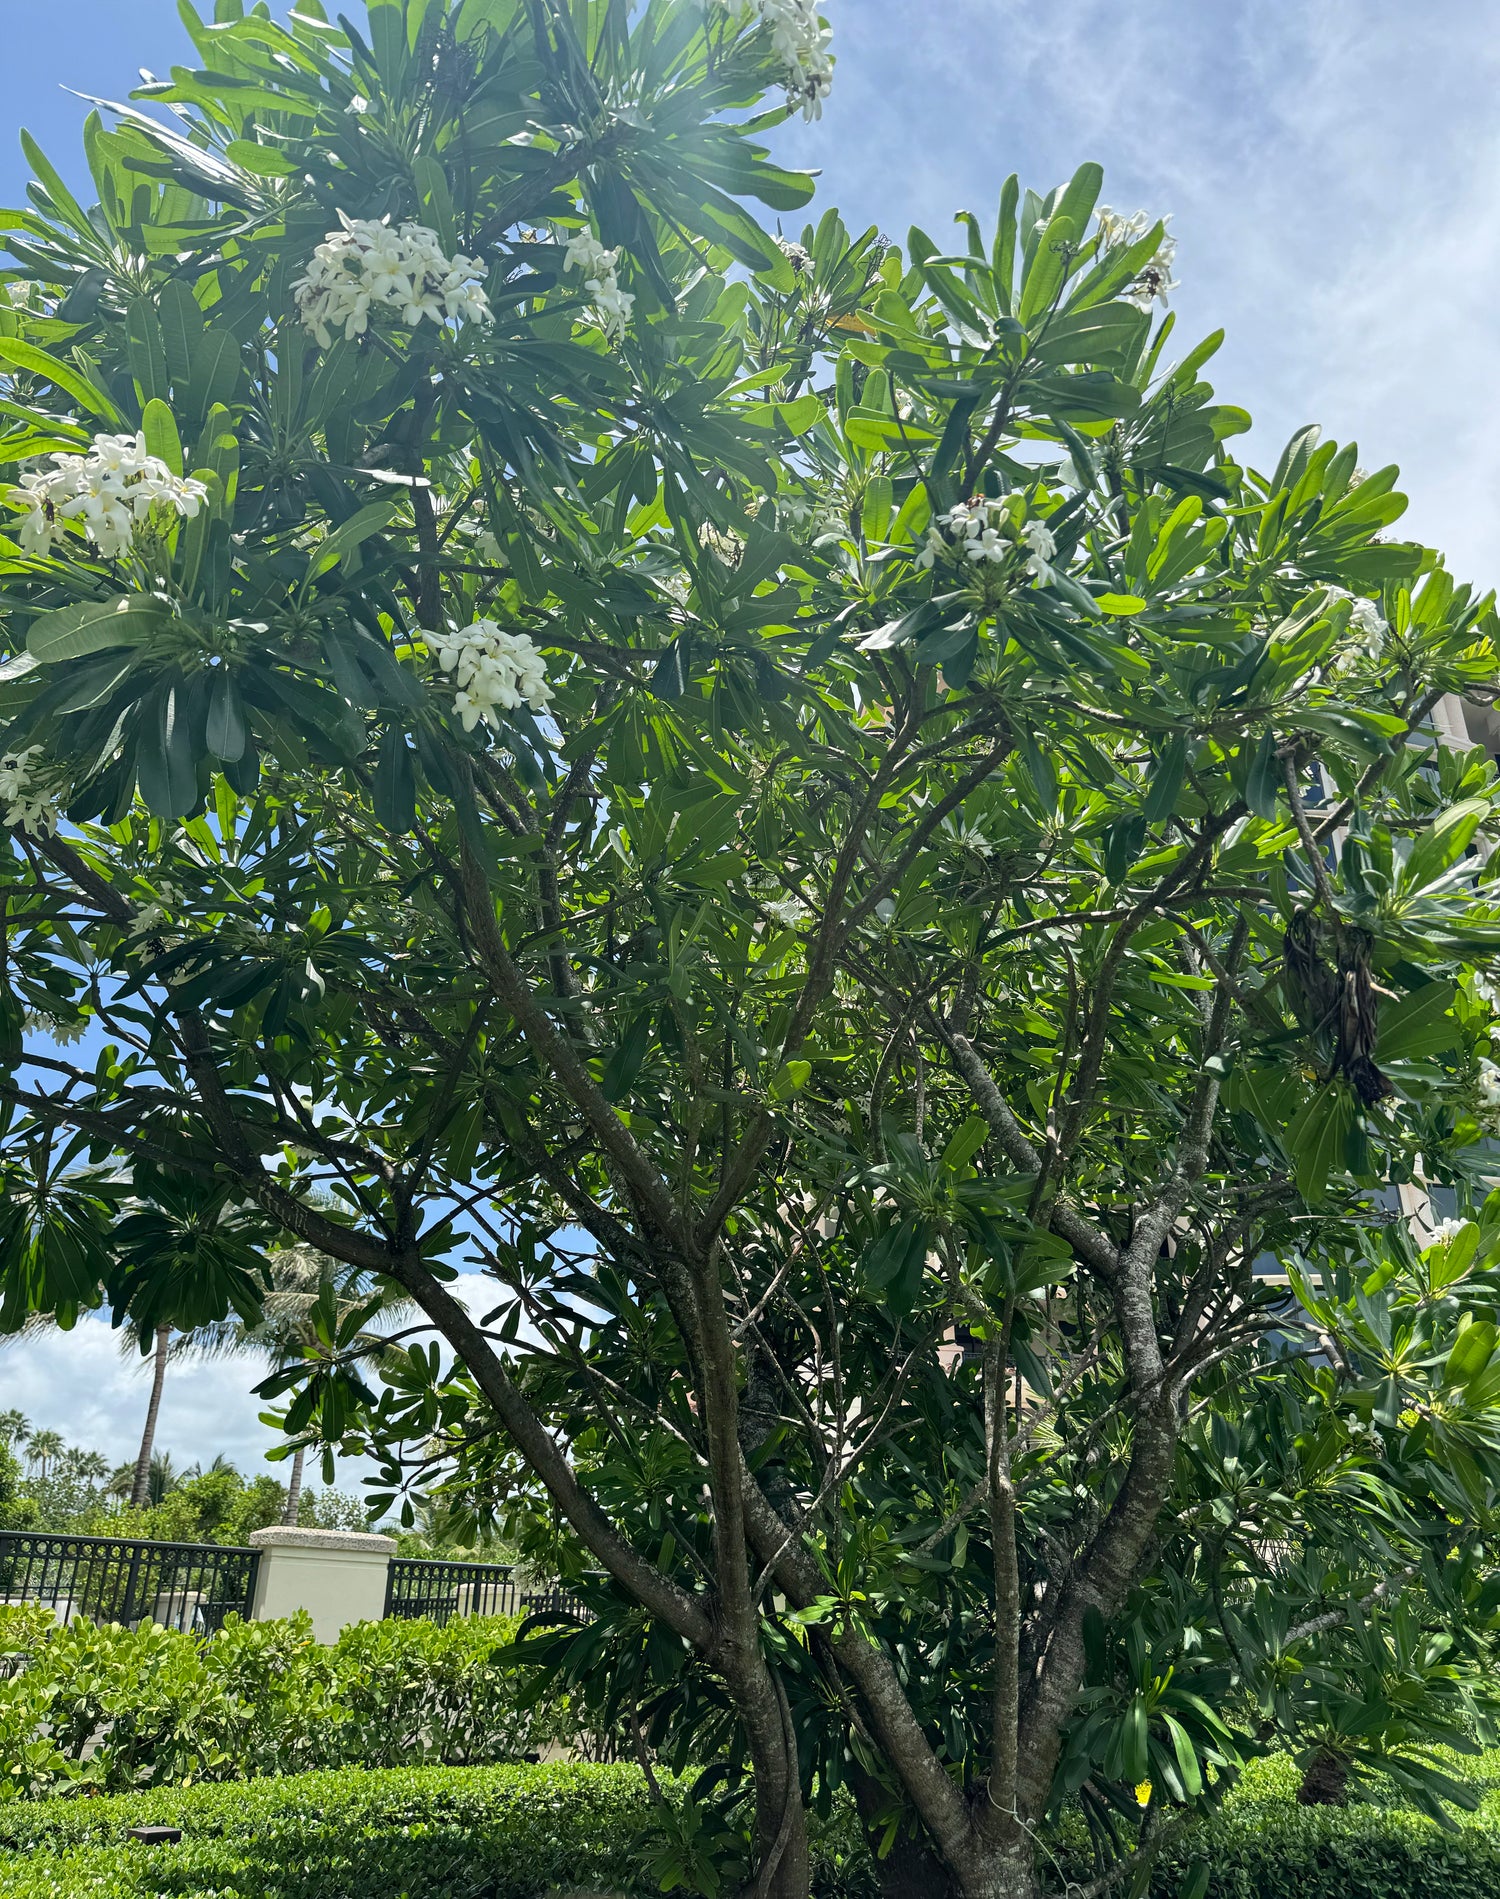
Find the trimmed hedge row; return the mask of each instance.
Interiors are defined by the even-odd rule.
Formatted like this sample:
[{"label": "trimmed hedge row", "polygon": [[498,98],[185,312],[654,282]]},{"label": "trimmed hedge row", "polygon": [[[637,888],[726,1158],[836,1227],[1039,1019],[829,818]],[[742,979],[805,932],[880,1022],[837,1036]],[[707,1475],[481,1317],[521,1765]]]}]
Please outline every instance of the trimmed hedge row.
[{"label": "trimmed hedge row", "polygon": [[135,1629],[78,1621],[58,1630],[46,1611],[0,1607],[0,1651],[23,1650],[31,1657],[23,1672],[0,1682],[0,1802],[89,1791],[116,1795],[186,1781],[225,1781],[319,1770],[435,1764],[469,1766],[515,1762],[579,1740],[564,1697],[530,1710],[520,1705],[521,1669],[507,1652],[519,1624],[514,1618],[460,1618],[441,1628],[423,1620],[351,1624],[330,1647],[315,1643],[307,1616],[250,1624],[232,1616],[211,1643],[147,1623]]},{"label": "trimmed hedge row", "polygon": [[[653,1814],[641,1777],[632,1766],[558,1765],[336,1772],[100,1798],[0,1805],[0,1899],[534,1899],[555,1889],[652,1895],[656,1884],[643,1870],[642,1844]],[[1454,1833],[1395,1808],[1301,1809],[1284,1797],[1237,1799],[1229,1811],[1170,1852],[1154,1870],[1150,1899],[1175,1899],[1182,1872],[1206,1858],[1212,1870],[1207,1899],[1495,1899],[1500,1893],[1500,1798],[1494,1795]],[[815,1849],[815,1887],[821,1899],[874,1899],[877,1885],[846,1817],[822,1834]],[[181,1844],[147,1848],[124,1838],[128,1827],[164,1823],[184,1826]]]},{"label": "trimmed hedge row", "polygon": [[[649,1822],[650,1804],[635,1768],[554,1764],[496,1768],[341,1771],[94,1799],[1,1806],[0,1894],[5,1899],[315,1899],[530,1899],[554,1887],[633,1891],[639,1872],[638,1840]],[[125,1839],[126,1828],[154,1824],[182,1825],[186,1836],[176,1846],[146,1847]]]}]

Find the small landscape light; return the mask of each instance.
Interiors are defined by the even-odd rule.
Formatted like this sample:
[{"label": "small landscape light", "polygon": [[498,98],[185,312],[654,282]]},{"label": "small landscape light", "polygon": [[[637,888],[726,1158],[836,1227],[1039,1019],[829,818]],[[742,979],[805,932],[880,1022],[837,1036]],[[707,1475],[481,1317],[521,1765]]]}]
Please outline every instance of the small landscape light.
[{"label": "small landscape light", "polygon": [[135,1827],[127,1830],[127,1837],[142,1843],[152,1845],[162,1845],[180,1842],[182,1835],[182,1828],[166,1825]]}]

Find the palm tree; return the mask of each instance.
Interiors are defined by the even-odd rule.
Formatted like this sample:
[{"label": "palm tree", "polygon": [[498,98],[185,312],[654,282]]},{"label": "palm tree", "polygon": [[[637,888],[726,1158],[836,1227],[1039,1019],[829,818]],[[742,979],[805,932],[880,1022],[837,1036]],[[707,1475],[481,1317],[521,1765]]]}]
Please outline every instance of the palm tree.
[{"label": "palm tree", "polygon": [[26,1449],[28,1466],[38,1468],[40,1479],[46,1481],[49,1463],[62,1455],[66,1448],[65,1441],[59,1432],[52,1430],[37,1430],[30,1433]]},{"label": "palm tree", "polygon": [[[159,1325],[154,1328],[152,1347],[152,1386],[142,1436],[134,1471],[129,1503],[132,1509],[145,1508],[149,1489],[153,1450],[172,1335],[171,1326]],[[127,1322],[121,1350],[131,1356],[138,1349],[136,1328]]]},{"label": "palm tree", "polygon": [[23,1413],[13,1408],[0,1413],[0,1442],[12,1448],[18,1448],[25,1443],[30,1434],[30,1423]]},{"label": "palm tree", "polygon": [[[338,1262],[303,1242],[271,1253],[267,1261],[272,1286],[264,1298],[261,1318],[252,1324],[234,1317],[200,1329],[182,1342],[183,1353],[204,1358],[257,1357],[275,1374],[319,1352],[319,1317],[331,1310],[335,1331],[349,1315],[381,1294],[377,1276]],[[294,1526],[298,1520],[306,1447],[300,1443],[294,1451],[282,1523]],[[382,1314],[402,1315],[416,1310],[407,1296],[388,1292],[381,1305]],[[380,1333],[361,1330],[352,1347],[377,1358],[383,1348]]]},{"label": "palm tree", "polygon": [[[179,1188],[163,1177],[155,1182],[150,1200],[129,1198],[109,1238],[118,1255],[119,1281],[126,1289],[127,1316],[116,1315],[124,1357],[150,1357],[152,1368],[151,1392],[127,1498],[132,1509],[145,1508],[151,1496],[153,1453],[168,1359],[188,1352],[200,1321],[191,1311],[172,1312],[165,1297],[200,1283],[236,1285],[247,1308],[252,1301],[260,1262],[253,1240],[257,1215],[232,1199],[228,1187],[201,1201],[196,1189]],[[53,1314],[32,1314],[10,1338],[24,1338],[56,1324]]]},{"label": "palm tree", "polygon": [[161,1503],[167,1494],[179,1486],[181,1479],[174,1466],[169,1452],[158,1452],[151,1455],[145,1501],[151,1508]]}]

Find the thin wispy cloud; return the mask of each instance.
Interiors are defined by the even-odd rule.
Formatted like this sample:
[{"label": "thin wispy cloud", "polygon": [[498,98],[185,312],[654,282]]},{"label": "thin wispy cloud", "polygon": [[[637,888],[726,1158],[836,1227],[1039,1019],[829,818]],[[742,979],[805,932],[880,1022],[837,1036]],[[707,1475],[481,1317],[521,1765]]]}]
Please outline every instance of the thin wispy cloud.
[{"label": "thin wispy cloud", "polygon": [[822,167],[822,197],[900,239],[915,221],[941,242],[958,207],[989,217],[1008,171],[1045,190],[1090,157],[1106,167],[1106,198],[1118,208],[1175,214],[1180,345],[1222,326],[1227,342],[1209,372],[1223,395],[1255,415],[1251,455],[1269,464],[1292,429],[1313,420],[1341,439],[1357,438],[1368,466],[1398,461],[1413,505],[1405,527],[1443,549],[1459,576],[1500,582],[1495,536],[1500,467],[1491,394],[1500,355],[1500,245],[1491,204],[1500,140],[1493,109],[1500,59],[1491,9],[1463,3],[1423,10],[1385,0],[1326,0],[1313,8],[1272,0],[1230,9],[1181,0],[1135,10],[1094,0],[1044,10],[1012,0],[827,0],[840,64],[824,121],[778,135],[785,158]]}]

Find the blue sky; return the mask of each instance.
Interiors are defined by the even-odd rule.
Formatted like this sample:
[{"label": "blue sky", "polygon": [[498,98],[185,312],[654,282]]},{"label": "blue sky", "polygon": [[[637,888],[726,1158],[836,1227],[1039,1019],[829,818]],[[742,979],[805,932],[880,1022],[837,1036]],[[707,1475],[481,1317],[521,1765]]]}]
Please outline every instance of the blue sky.
[{"label": "blue sky", "polygon": [[[824,0],[839,64],[825,119],[778,135],[785,160],[822,168],[820,199],[900,240],[915,221],[941,241],[956,208],[990,216],[1007,172],[1046,189],[1088,158],[1104,164],[1109,203],[1173,215],[1181,347],[1222,326],[1227,342],[1209,372],[1222,394],[1255,416],[1250,457],[1268,467],[1291,430],[1313,420],[1342,440],[1357,439],[1367,467],[1399,462],[1412,503],[1406,529],[1444,549],[1458,577],[1499,582],[1500,440],[1491,408],[1500,368],[1500,230],[1493,207],[1500,149],[1500,38],[1488,0],[1451,0],[1423,9],[1401,0],[1247,0],[1232,7],[1177,0],[1130,8],[1112,0],[1071,0],[1045,7],[1009,0]],[[85,107],[61,87],[121,98],[143,65],[159,73],[191,55],[172,0],[56,0],[6,19],[7,86],[0,135],[0,202],[20,203],[27,175],[15,133],[24,122],[72,181],[82,184],[77,130]],[[104,1449],[131,1438],[146,1395],[99,1326],[0,1354],[0,1401]],[[268,1441],[238,1367],[178,1368],[163,1410],[163,1439],[181,1462],[222,1449],[251,1465]]]}]

